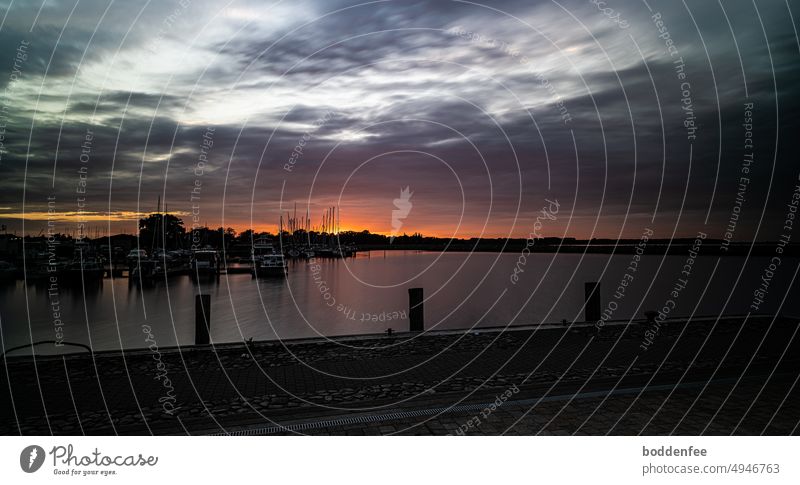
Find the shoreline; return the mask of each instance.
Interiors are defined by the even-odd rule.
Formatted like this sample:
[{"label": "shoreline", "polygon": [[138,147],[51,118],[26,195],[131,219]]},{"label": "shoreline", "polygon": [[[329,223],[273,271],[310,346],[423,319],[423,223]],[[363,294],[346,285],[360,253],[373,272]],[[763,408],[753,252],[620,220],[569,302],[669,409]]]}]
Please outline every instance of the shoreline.
[{"label": "shoreline", "polygon": [[[370,342],[393,341],[403,338],[410,339],[420,339],[439,336],[459,336],[508,333],[512,332],[579,329],[591,327],[596,327],[596,322],[576,321],[565,324],[560,322],[533,324],[525,324],[506,326],[500,325],[471,328],[428,330],[421,332],[404,332],[396,331],[390,336],[385,333],[350,334],[329,336],[245,341],[235,341],[205,344],[174,345],[157,348],[162,353],[179,353],[184,352],[246,349],[250,347],[277,347],[326,343]],[[150,347],[132,347],[130,348],[89,351],[83,350],[50,354],[18,355],[7,355],[3,357],[10,361],[17,359],[30,359],[35,358],[39,360],[87,357],[93,355],[97,357],[125,355],[132,356],[151,352]],[[690,319],[694,322],[737,320],[748,316],[743,314],[730,314],[728,315],[696,315]],[[601,327],[611,327],[625,325],[647,325],[647,318],[632,319],[606,320]],[[773,317],[777,319],[783,318],[796,319],[800,318],[786,315],[758,314],[747,314],[752,318],[760,319]],[[675,316],[664,319],[665,324],[685,322],[688,316]],[[20,352],[31,345],[18,349],[5,352]],[[68,343],[70,345],[85,346],[81,343]]]},{"label": "shoreline", "polygon": [[[287,345],[277,341],[165,351],[154,360],[153,352],[108,352],[67,357],[6,359],[0,407],[7,410],[0,434],[228,434],[290,423],[320,422],[281,431],[286,433],[371,434],[412,433],[422,421],[427,434],[451,434],[464,424],[462,404],[490,402],[513,387],[520,390],[495,417],[505,423],[516,413],[531,420],[515,430],[535,434],[542,412],[556,412],[551,420],[559,431],[574,430],[577,422],[558,411],[566,402],[583,402],[588,412],[602,404],[616,409],[602,415],[611,425],[626,415],[629,398],[644,403],[680,397],[689,406],[708,388],[733,395],[732,406],[752,401],[736,399],[737,393],[756,393],[769,383],[769,404],[782,413],[775,424],[796,423],[800,417],[797,406],[781,408],[779,403],[800,390],[791,384],[800,373],[799,319],[767,315],[749,318],[677,319],[667,322],[648,351],[637,350],[647,325],[608,324],[599,330],[592,324],[478,332],[454,332],[424,335],[363,336],[345,341],[299,340]],[[701,396],[697,419],[707,424],[720,397],[715,391]],[[616,433],[635,434],[637,424],[616,429]],[[487,425],[476,432],[492,434],[496,428]],[[446,410],[428,415],[420,411],[433,408]]]}]

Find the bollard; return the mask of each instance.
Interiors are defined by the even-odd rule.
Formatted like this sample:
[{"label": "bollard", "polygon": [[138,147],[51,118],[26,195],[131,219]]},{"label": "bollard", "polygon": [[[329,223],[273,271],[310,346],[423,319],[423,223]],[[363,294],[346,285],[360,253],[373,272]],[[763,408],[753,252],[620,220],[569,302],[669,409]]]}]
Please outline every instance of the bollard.
[{"label": "bollard", "polygon": [[210,310],[211,302],[210,295],[204,294],[197,294],[195,301],[195,345],[205,345],[210,343],[210,339],[209,335],[210,331],[211,320]]},{"label": "bollard", "polygon": [[424,330],[424,318],[423,295],[423,288],[411,288],[408,290],[409,294],[409,316],[410,326],[409,330],[412,332],[420,332]]},{"label": "bollard", "polygon": [[596,322],[601,319],[601,307],[600,282],[585,282],[585,322]]}]

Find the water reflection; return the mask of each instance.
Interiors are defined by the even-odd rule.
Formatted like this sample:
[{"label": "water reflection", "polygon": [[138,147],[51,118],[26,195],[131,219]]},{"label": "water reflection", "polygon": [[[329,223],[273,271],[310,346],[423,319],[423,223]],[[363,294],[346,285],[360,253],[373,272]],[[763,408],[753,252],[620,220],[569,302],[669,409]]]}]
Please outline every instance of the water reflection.
[{"label": "water reflection", "polygon": [[[425,288],[426,327],[443,329],[582,320],[583,283],[600,280],[603,300],[608,302],[628,262],[629,256],[562,254],[533,254],[519,283],[511,285],[509,279],[516,260],[515,254],[395,252],[366,254],[353,259],[324,259],[290,262],[286,278],[253,278],[248,272],[195,280],[187,275],[175,276],[142,285],[126,278],[107,278],[83,285],[73,280],[51,285],[47,280],[9,281],[0,284],[0,319],[4,349],[35,340],[53,340],[60,320],[65,341],[90,344],[94,349],[145,348],[142,325],[148,325],[161,348],[194,343],[194,296],[199,292],[211,294],[212,338],[215,342],[292,338],[385,332],[389,327],[401,332],[408,329],[408,287]],[[715,257],[699,257],[687,292],[683,296],[673,315],[729,313],[745,314],[765,258],[751,258],[745,266],[744,274],[731,297],[731,288],[745,259],[727,257],[720,265]],[[679,273],[681,257],[646,256],[634,283],[614,313],[615,318],[641,317],[642,311],[660,307]],[[776,276],[775,290],[761,310],[772,313],[787,289],[790,270]],[[798,313],[798,298],[789,298],[782,312],[792,314]],[[797,264],[796,260],[787,261],[786,267]]]}]

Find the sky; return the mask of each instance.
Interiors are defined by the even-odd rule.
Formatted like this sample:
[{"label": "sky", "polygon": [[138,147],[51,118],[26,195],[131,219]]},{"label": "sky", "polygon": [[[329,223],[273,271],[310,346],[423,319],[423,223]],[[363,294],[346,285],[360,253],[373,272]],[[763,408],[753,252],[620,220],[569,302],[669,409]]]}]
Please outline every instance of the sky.
[{"label": "sky", "polygon": [[661,238],[731,233],[733,240],[775,240],[782,232],[787,206],[798,183],[798,65],[797,8],[786,1],[496,1],[480,3],[461,1],[179,1],[5,1],[0,8],[0,222],[19,234],[41,234],[50,226],[71,234],[82,222],[92,235],[135,231],[138,218],[160,207],[182,217],[188,227],[203,225],[275,231],[281,215],[307,213],[316,227],[326,207],[339,206],[341,229],[462,237],[638,237],[648,228]]}]

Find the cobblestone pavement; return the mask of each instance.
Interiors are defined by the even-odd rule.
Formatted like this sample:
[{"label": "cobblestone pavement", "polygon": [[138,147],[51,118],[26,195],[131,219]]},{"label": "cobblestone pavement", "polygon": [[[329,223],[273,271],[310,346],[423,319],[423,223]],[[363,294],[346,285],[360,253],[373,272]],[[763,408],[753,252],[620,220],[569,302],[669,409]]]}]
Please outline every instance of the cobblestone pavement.
[{"label": "cobblestone pavement", "polygon": [[[395,419],[346,425],[332,425],[306,428],[303,432],[310,435],[379,435],[383,434],[418,435],[670,435],[797,435],[800,416],[800,393],[775,383],[767,388],[751,383],[734,389],[732,385],[712,384],[702,393],[700,387],[671,391],[649,391],[640,395],[633,393],[604,398],[582,398],[535,404],[518,404],[512,401],[506,402],[494,409],[488,406],[478,411],[444,413],[434,417],[429,416]],[[293,433],[286,431],[278,431],[270,434],[286,435]]]},{"label": "cobblestone pavement", "polygon": [[[157,434],[242,432],[291,422],[285,433],[390,434],[571,434],[702,433],[788,434],[797,432],[796,379],[800,372],[800,351],[797,320],[760,318],[747,320],[672,322],[662,327],[646,351],[640,347],[649,324],[613,325],[598,330],[592,326],[504,331],[310,341],[287,344],[271,342],[171,350],[152,348],[144,351],[42,358],[18,357],[7,359],[0,381],[0,434]],[[499,399],[501,404],[484,417],[484,405]]]}]

